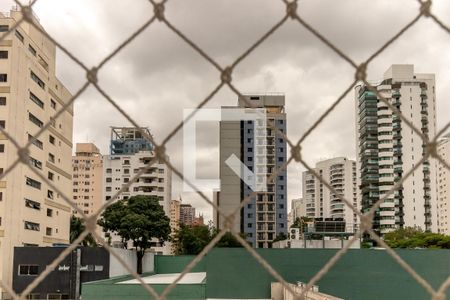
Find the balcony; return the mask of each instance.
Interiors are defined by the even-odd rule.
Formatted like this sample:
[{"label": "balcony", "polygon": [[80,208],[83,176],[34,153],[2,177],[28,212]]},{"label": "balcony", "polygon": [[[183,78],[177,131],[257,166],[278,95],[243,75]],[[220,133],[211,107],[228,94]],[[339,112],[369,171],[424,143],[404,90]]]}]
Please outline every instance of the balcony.
[{"label": "balcony", "polygon": [[393,90],[392,93],[392,98],[396,98],[401,97],[401,95],[399,90]]},{"label": "balcony", "polygon": [[401,167],[394,167],[394,172],[398,173],[402,173],[403,172],[403,168]]}]

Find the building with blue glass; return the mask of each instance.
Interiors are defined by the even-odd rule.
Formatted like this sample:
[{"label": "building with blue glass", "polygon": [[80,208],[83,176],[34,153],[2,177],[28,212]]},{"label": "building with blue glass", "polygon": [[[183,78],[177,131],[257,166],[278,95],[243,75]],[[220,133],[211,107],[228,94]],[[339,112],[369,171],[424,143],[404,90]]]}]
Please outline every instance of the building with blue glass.
[{"label": "building with blue glass", "polygon": [[[251,110],[262,109],[265,113],[265,120],[246,119],[240,120],[222,120],[220,126],[220,170],[221,188],[216,200],[220,210],[227,215],[239,209],[243,200],[254,192],[252,185],[239,177],[229,166],[226,162],[229,157],[233,155],[237,156],[247,169],[254,174],[256,185],[263,183],[265,189],[260,189],[252,195],[250,202],[240,208],[240,218],[235,218],[232,229],[245,234],[249,243],[256,248],[270,248],[275,237],[281,233],[287,233],[287,171],[281,169],[287,158],[287,153],[286,143],[281,134],[286,132],[286,114],[284,110],[285,98],[283,94],[271,94],[269,95],[245,95],[246,99],[239,99],[237,107],[222,107],[223,110],[237,109],[243,109],[251,115]],[[222,229],[224,222],[223,217],[217,214],[217,226]],[[279,168],[278,175],[273,176]]]}]

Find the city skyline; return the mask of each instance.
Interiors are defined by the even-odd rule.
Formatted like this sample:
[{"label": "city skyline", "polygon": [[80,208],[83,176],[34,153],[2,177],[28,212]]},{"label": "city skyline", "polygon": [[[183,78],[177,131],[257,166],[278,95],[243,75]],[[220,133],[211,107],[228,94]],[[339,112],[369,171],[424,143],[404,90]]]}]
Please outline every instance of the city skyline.
[{"label": "city skyline", "polygon": [[[156,22],[138,39],[105,66],[99,74],[100,84],[143,126],[148,126],[159,143],[182,119],[182,108],[192,108],[207,95],[218,81],[219,76],[195,52]],[[241,92],[268,91],[280,91],[286,94],[286,110],[293,121],[286,134],[294,140],[298,139],[338,97],[353,80],[354,72],[346,63],[297,24],[289,24],[269,39],[236,70],[233,77]],[[120,3],[109,5],[97,2],[38,1],[34,9],[45,29],[89,66],[97,63],[118,45],[151,14],[152,9],[144,0],[131,6]],[[198,1],[191,10],[186,10],[186,4],[177,2],[167,6],[166,11],[177,25],[224,66],[237,57],[283,14],[283,6],[273,1],[258,1],[259,10],[252,10],[254,2],[239,3],[240,9],[236,14],[228,14],[238,2],[220,2],[216,9],[206,2]],[[318,1],[313,4],[307,2],[302,5],[306,20],[358,62],[364,60],[402,27],[416,13],[418,6],[414,1],[380,1],[376,3],[342,1],[338,4]],[[368,71],[368,78],[377,80],[385,69],[393,63],[413,63],[418,72],[431,72],[437,74],[437,129],[441,128],[446,119],[444,114],[450,107],[450,102],[445,101],[445,95],[450,93],[450,75],[445,71],[450,62],[444,51],[450,44],[450,39],[432,22],[423,18],[372,63]],[[353,94],[351,91],[336,109],[303,143],[303,155],[311,166],[322,159],[343,156],[356,159],[353,141],[356,132],[348,114],[353,111]],[[130,126],[98,93],[89,88],[75,103],[74,142],[94,142],[105,154],[108,150],[109,126]],[[219,130],[214,127],[200,138],[199,172],[204,176],[218,176],[218,170],[209,166],[218,164],[218,138],[213,137]],[[67,56],[58,51],[57,74],[69,87],[73,93],[77,89],[86,76]],[[288,167],[288,200],[301,196],[301,173],[305,169],[297,164]],[[182,194],[181,181],[174,175],[173,195],[189,199],[208,219],[212,219],[210,206],[195,194]],[[179,133],[166,147],[175,167],[182,168],[182,156],[180,146],[183,134]],[[224,88],[207,106],[233,105],[237,96]],[[450,12],[450,4],[444,1],[435,1],[432,6],[439,16]],[[345,18],[349,11],[368,9],[373,13],[368,15]],[[223,32],[218,40],[214,35],[203,36],[204,28],[209,28],[214,32]],[[0,3],[0,10],[7,12],[14,1]],[[390,22],[379,24],[377,16],[381,12]],[[122,18],[123,10],[128,12],[136,18]],[[245,24],[246,30],[236,30],[235,24]],[[418,51],[404,51],[413,43]],[[349,40],[348,32],[360,38]],[[424,38],[430,38],[434,43],[423,43]],[[62,11],[57,17],[52,14],[55,10]],[[113,22],[114,17],[122,19],[117,24]],[[153,43],[157,38],[163,41],[157,45]],[[156,107],[150,103],[167,103]],[[431,62],[427,57],[440,57]],[[207,10],[211,13],[205,16],[201,13]],[[94,111],[102,111],[101,117]],[[225,19],[221,15],[231,15]],[[339,21],[339,26],[332,25]],[[90,51],[95,47],[98,51]]]}]

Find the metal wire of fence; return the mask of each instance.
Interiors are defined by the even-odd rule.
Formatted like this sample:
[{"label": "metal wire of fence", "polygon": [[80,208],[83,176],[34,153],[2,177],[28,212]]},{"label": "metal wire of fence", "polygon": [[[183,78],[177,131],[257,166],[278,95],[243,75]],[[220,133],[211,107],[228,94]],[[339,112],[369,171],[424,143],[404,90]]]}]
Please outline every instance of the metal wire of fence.
[{"label": "metal wire of fence", "polygon": [[[86,223],[86,230],[67,248],[19,295],[1,281],[0,286],[15,299],[25,299],[40,282],[90,233],[120,262],[154,299],[165,299],[178,282],[209,252],[226,232],[230,231],[250,254],[291,293],[296,294],[284,278],[237,233],[232,230],[232,225],[241,208],[249,202],[255,193],[250,194],[232,214],[226,215],[203,193],[190,182],[166,159],[165,146],[171,139],[195,113],[183,120],[159,143],[151,136],[141,130],[144,137],[155,145],[155,157],[112,197],[110,201],[104,203],[98,211],[89,217],[75,205],[71,198],[64,194],[50,181],[29,164],[29,146],[48,129],[52,122],[71,106],[74,101],[91,85],[134,126],[140,130],[141,126],[98,84],[97,75],[98,71],[132,41],[155,22],[161,22],[208,62],[218,70],[218,85],[199,102],[197,108],[201,108],[211,100],[224,86],[228,86],[237,96],[245,101],[249,107],[254,107],[233,84],[232,74],[235,68],[271,35],[289,21],[294,22],[305,28],[355,69],[355,79],[349,86],[303,135],[297,142],[291,141],[287,135],[279,130],[270,121],[267,125],[279,134],[290,146],[291,152],[287,161],[270,176],[269,180],[273,179],[291,163],[300,163],[308,170],[327,188],[355,212],[359,216],[361,224],[359,234],[366,233],[386,249],[388,254],[428,292],[433,300],[445,300],[445,291],[450,285],[450,275],[436,290],[407,263],[390,248],[373,230],[372,218],[375,211],[386,198],[397,190],[407,178],[429,158],[437,160],[450,170],[450,165],[437,154],[437,141],[450,126],[450,121],[431,139],[414,126],[412,122],[389,102],[366,78],[366,69],[372,61],[422,18],[429,18],[450,35],[450,28],[431,12],[432,4],[431,0],[417,0],[419,5],[417,15],[397,33],[393,36],[366,60],[358,64],[300,16],[298,12],[298,0],[280,0],[280,5],[285,5],[286,11],[274,25],[231,64],[224,67],[217,62],[191,39],[165,17],[164,11],[167,0],[157,1],[147,0],[153,7],[153,15],[96,66],[89,68],[65,47],[38,26],[33,19],[32,7],[38,0],[31,1],[28,6],[14,0],[22,12],[22,18],[0,36],[0,42],[25,21],[41,32],[86,72],[86,81],[65,105],[59,109],[56,113],[26,145],[22,146],[4,129],[0,126],[0,132],[5,135],[17,150],[18,159],[0,175],[0,179],[4,178],[9,172],[19,164],[27,164],[30,170],[62,196],[69,206],[79,213]],[[95,231],[97,218],[108,206],[115,202],[121,194],[157,161],[162,161],[181,179],[196,191],[200,197],[225,219],[224,227],[219,233],[184,269],[177,279],[164,290],[160,295],[135,272],[133,267],[128,266]],[[341,102],[357,82],[363,82],[396,115],[421,138],[426,147],[426,151],[422,159],[397,182],[388,193],[379,199],[368,212],[362,213],[355,208],[351,202],[339,193],[304,161],[301,154],[301,144]],[[306,285],[298,299],[304,299],[307,293],[336,263],[347,251],[358,235],[355,235],[346,246],[338,251],[334,255]]]}]

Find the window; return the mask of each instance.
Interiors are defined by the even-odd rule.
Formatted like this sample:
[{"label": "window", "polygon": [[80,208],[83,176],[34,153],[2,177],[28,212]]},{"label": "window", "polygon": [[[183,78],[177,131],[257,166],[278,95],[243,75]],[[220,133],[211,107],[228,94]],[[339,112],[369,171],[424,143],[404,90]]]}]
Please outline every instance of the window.
[{"label": "window", "polygon": [[112,190],[112,188],[110,187],[106,187],[106,191],[108,192],[111,192]]},{"label": "window", "polygon": [[18,39],[23,43],[24,39],[23,35],[17,30],[15,30],[15,34]]},{"label": "window", "polygon": [[53,215],[53,210],[48,208],[47,209],[47,215],[48,217],[52,217]]},{"label": "window", "polygon": [[111,168],[107,168],[106,171],[106,173],[112,173],[112,169]]},{"label": "window", "polygon": [[51,236],[52,234],[52,228],[48,227],[46,227],[46,234],[47,236]]},{"label": "window", "polygon": [[41,149],[43,149],[43,143],[39,140],[34,138],[32,135],[28,134],[28,141],[31,141],[31,143]]},{"label": "window", "polygon": [[32,71],[30,71],[30,76],[32,80],[36,83],[43,89],[45,89],[45,83]]},{"label": "window", "polygon": [[42,108],[44,108],[44,102],[39,99],[36,95],[31,92],[29,92],[29,99],[35,103],[37,105]]},{"label": "window", "polygon": [[8,51],[2,50],[0,52],[0,59],[8,59]]},{"label": "window", "polygon": [[106,177],[106,182],[112,182],[112,178],[108,177],[107,179]]},{"label": "window", "polygon": [[39,269],[38,265],[19,265],[18,275],[24,276],[25,275],[29,275],[34,276],[38,275],[38,269]]},{"label": "window", "polygon": [[3,73],[1,74],[0,75],[0,82],[7,82],[7,74]]},{"label": "window", "polygon": [[51,135],[49,135],[49,142],[54,145],[55,143],[55,137],[54,137]]},{"label": "window", "polygon": [[29,159],[30,164],[38,169],[42,169],[42,162],[30,156]]},{"label": "window", "polygon": [[41,128],[42,128],[43,124],[44,123],[35,116],[29,112],[29,120],[37,126]]},{"label": "window", "polygon": [[50,172],[48,172],[48,179],[53,181],[54,179],[54,173]]},{"label": "window", "polygon": [[28,230],[39,231],[40,231],[40,224],[27,221],[25,221],[24,224],[24,228]]},{"label": "window", "polygon": [[7,32],[9,30],[9,26],[7,25],[0,25],[0,32]]},{"label": "window", "polygon": [[125,183],[129,182],[129,178],[125,178],[123,179],[124,183]]},{"label": "window", "polygon": [[56,110],[56,102],[55,101],[51,99],[51,107]]},{"label": "window", "polygon": [[4,129],[5,129],[6,125],[6,121],[4,120],[0,120],[0,127]]},{"label": "window", "polygon": [[50,190],[48,190],[47,193],[47,197],[50,199],[54,199],[54,192]]},{"label": "window", "polygon": [[34,210],[39,210],[41,209],[41,205],[40,203],[29,199],[25,199],[25,206],[29,208],[36,209]]},{"label": "window", "polygon": [[0,201],[3,201],[3,192],[0,192]]},{"label": "window", "polygon": [[53,163],[55,163],[55,156],[53,154],[49,153],[48,156],[48,160]]},{"label": "window", "polygon": [[40,182],[35,180],[28,177],[26,177],[26,184],[32,187],[37,189],[41,189],[41,184]]},{"label": "window", "polygon": [[5,145],[4,144],[0,144],[0,153],[4,153],[5,147]]},{"label": "window", "polygon": [[128,169],[124,169],[124,174],[129,174],[130,172],[130,170]]},{"label": "window", "polygon": [[29,52],[34,56],[36,56],[37,53],[35,49],[29,44],[28,47]]},{"label": "window", "polygon": [[0,106],[5,106],[6,104],[6,97],[0,97]]}]

